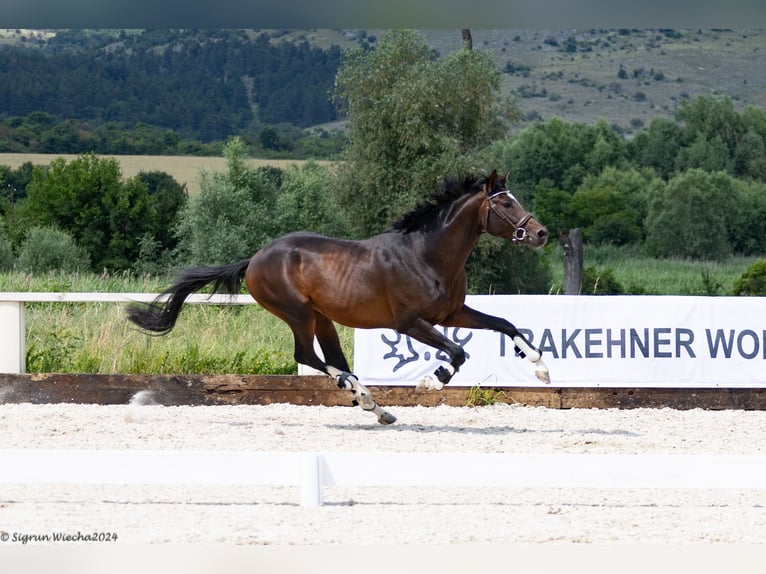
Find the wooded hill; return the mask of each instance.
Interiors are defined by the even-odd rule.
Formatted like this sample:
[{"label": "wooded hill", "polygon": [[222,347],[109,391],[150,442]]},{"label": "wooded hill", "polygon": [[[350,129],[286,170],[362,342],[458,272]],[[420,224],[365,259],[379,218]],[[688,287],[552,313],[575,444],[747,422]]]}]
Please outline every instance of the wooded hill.
[{"label": "wooded hill", "polygon": [[[174,153],[205,153],[203,145],[238,134],[268,150],[279,150],[288,132],[342,120],[329,95],[345,48],[374,49],[383,30],[71,30],[51,31],[5,30],[0,32],[0,142],[3,151],[42,151],[56,153],[105,152],[102,140],[115,139],[117,129],[138,130],[140,134],[121,137],[152,141],[143,146],[126,142],[124,150],[110,149],[108,153]],[[628,136],[647,126],[655,116],[672,118],[680,103],[699,95],[729,96],[739,110],[751,105],[766,109],[766,30],[660,30],[638,29],[588,30],[473,30],[474,49],[491,52],[503,73],[503,90],[517,97],[523,117],[517,128],[555,117],[568,121],[591,123],[603,118],[614,130]],[[425,30],[421,32],[436,56],[446,56],[462,47],[461,30]],[[45,147],[32,135],[7,136],[32,112],[36,123],[48,122]],[[88,150],[75,148],[76,139],[97,132]],[[178,144],[178,140],[201,142],[199,146]]]}]

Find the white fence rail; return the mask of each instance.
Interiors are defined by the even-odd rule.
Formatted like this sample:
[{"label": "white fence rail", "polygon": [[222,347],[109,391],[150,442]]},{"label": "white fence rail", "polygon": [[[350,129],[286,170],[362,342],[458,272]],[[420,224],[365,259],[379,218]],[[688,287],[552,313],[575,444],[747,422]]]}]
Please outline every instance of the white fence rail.
[{"label": "white fence rail", "polygon": [[[26,336],[25,313],[25,304],[42,302],[69,303],[87,303],[100,302],[121,303],[154,301],[158,294],[142,293],[70,293],[60,292],[48,293],[26,292],[2,292],[0,298],[0,373],[23,373],[26,369],[26,355],[25,340]],[[256,304],[250,295],[219,295],[193,294],[185,301],[192,304],[237,305]]]},{"label": "white fence rail", "polygon": [[158,450],[67,450],[20,449],[0,451],[0,484],[65,484],[245,485],[299,486],[302,506],[322,505],[325,487],[455,487],[643,489],[766,489],[766,455],[583,454],[516,454],[333,452],[168,451]]}]

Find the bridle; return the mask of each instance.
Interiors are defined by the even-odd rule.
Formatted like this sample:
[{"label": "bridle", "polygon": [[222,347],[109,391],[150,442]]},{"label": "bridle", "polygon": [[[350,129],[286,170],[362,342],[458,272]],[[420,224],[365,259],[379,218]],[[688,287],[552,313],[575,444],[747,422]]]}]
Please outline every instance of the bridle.
[{"label": "bridle", "polygon": [[519,220],[515,222],[509,217],[505,211],[499,209],[495,204],[495,198],[501,195],[505,195],[515,202],[520,205],[518,201],[509,190],[502,190],[487,197],[486,207],[482,217],[482,231],[486,231],[488,223],[489,213],[490,210],[502,220],[514,229],[511,241],[516,242],[520,242],[524,240],[528,233],[525,226],[532,217],[531,213],[525,212],[525,215]]}]

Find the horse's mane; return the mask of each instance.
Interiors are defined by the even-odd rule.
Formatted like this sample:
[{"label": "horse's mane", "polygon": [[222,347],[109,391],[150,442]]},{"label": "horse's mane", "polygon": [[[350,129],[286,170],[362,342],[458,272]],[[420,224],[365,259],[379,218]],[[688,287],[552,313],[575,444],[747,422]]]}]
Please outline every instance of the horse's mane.
[{"label": "horse's mane", "polygon": [[448,177],[444,178],[439,190],[432,194],[426,202],[418,205],[392,224],[388,231],[401,233],[405,234],[420,230],[426,231],[432,229],[435,224],[439,222],[440,215],[460,197],[475,193],[481,189],[482,185],[486,181],[486,177],[481,175],[467,175],[463,179]]}]

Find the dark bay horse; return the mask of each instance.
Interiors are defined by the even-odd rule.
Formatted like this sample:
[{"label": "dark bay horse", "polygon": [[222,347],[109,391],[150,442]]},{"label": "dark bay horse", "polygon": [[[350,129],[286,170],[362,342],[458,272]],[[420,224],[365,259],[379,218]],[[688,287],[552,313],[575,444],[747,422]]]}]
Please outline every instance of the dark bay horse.
[{"label": "dark bay horse", "polygon": [[[442,388],[466,360],[463,349],[439,332],[433,325],[494,330],[511,337],[519,353],[535,364],[535,375],[548,384],[549,374],[538,349],[534,348],[509,321],[477,311],[465,305],[466,287],[465,263],[483,232],[535,247],[545,245],[548,231],[527,211],[505,187],[505,179],[493,171],[489,177],[474,176],[459,180],[446,179],[440,191],[397,221],[384,233],[359,241],[338,239],[305,232],[290,233],[273,241],[250,258],[230,265],[186,269],[178,281],[149,304],[133,304],[128,307],[128,319],[145,330],[165,334],[174,327],[186,297],[211,283],[213,292],[238,293],[243,277],[249,292],[259,304],[288,324],[295,338],[294,360],[326,373],[337,381],[339,387],[354,392],[354,403],[376,414],[381,424],[390,424],[397,419],[377,405],[369,390],[352,374],[333,322],[356,328],[390,328],[444,352],[452,359],[418,384],[420,388]],[[316,336],[325,359],[315,353],[313,342]]]}]

